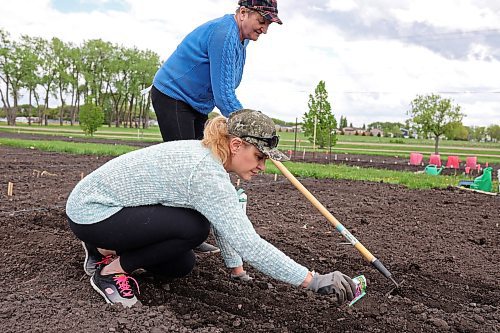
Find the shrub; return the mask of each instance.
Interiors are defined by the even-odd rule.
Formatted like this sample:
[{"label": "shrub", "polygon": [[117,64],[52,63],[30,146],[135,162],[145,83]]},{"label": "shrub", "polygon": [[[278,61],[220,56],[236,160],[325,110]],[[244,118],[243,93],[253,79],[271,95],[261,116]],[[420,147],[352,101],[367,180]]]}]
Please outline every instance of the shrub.
[{"label": "shrub", "polygon": [[83,130],[85,134],[92,136],[102,124],[104,119],[104,114],[101,107],[91,104],[86,104],[80,107],[79,120],[80,126]]}]

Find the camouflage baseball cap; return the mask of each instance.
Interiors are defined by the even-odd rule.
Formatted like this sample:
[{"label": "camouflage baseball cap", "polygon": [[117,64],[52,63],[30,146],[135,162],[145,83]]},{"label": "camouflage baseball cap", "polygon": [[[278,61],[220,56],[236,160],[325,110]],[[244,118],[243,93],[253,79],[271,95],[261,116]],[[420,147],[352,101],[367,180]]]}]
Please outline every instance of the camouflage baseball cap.
[{"label": "camouflage baseball cap", "polygon": [[290,159],[288,157],[277,149],[279,138],[276,134],[276,129],[273,120],[261,112],[249,109],[242,109],[231,114],[228,119],[228,130],[229,134],[236,136],[249,143],[253,144],[261,152],[271,159],[278,161],[285,161]]}]

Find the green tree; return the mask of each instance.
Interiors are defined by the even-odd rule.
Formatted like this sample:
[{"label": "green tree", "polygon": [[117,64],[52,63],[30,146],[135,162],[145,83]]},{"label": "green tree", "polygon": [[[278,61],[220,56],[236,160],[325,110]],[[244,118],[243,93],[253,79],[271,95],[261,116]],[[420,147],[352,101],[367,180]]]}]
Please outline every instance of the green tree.
[{"label": "green tree", "polygon": [[87,100],[87,103],[81,106],[79,116],[80,126],[83,130],[86,135],[92,136],[96,132],[98,128],[102,126],[104,118],[103,112],[101,107],[94,104]]},{"label": "green tree", "polygon": [[328,144],[335,145],[337,139],[336,137],[335,130],[337,126],[337,123],[331,109],[330,103],[328,101],[328,93],[327,93],[324,81],[320,81],[315,90],[315,95],[310,94],[308,103],[309,111],[303,115],[303,123],[304,135],[312,142],[322,148],[326,147]]},{"label": "green tree", "polygon": [[486,127],[480,126],[472,126],[468,128],[469,132],[469,135],[470,139],[477,141],[481,141],[481,140],[485,139],[486,134]]},{"label": "green tree", "polygon": [[467,128],[460,122],[453,122],[448,125],[444,133],[444,134],[448,139],[453,140],[458,140],[467,141],[468,139],[469,132]]},{"label": "green tree", "polygon": [[500,140],[500,126],[498,125],[491,125],[486,129],[486,133],[493,139]]},{"label": "green tree", "polygon": [[[2,96],[2,100],[7,107],[7,121],[8,125],[15,125],[18,108],[18,101],[20,97],[20,91],[23,86],[23,81],[25,74],[25,67],[28,50],[22,46],[24,45],[16,41],[11,41],[8,39],[9,35],[2,33],[2,42],[0,46],[0,54],[2,58],[0,63],[2,74],[2,80],[6,84],[6,89],[5,103],[3,93]],[[11,106],[9,101],[9,97],[12,97],[13,105]]]},{"label": "green tree", "polygon": [[401,128],[405,128],[403,124],[398,122],[375,122],[368,124],[368,129],[378,129],[383,131],[385,135],[389,135],[390,132],[394,137],[402,137],[402,135]]},{"label": "green tree", "polygon": [[347,127],[347,118],[343,116],[341,116],[339,122],[339,128],[341,129]]},{"label": "green tree", "polygon": [[70,114],[70,122],[72,126],[75,122],[78,112],[80,103],[81,92],[80,87],[80,83],[82,75],[82,66],[83,68],[81,52],[82,54],[82,49],[70,43],[68,45],[69,49],[68,53],[69,69],[68,67],[69,75],[69,86],[71,97],[70,105],[71,105],[69,112]]},{"label": "green tree", "polygon": [[54,83],[57,88],[59,95],[59,99],[61,103],[59,115],[59,122],[62,127],[65,116],[64,113],[66,102],[66,96],[68,95],[70,87],[72,81],[71,68],[71,49],[69,45],[57,38],[53,38],[51,42],[53,50],[55,64],[54,65],[55,69],[54,74],[55,79]]},{"label": "green tree", "polygon": [[42,40],[41,43],[42,43],[41,47],[42,51],[40,55],[42,64],[41,63],[39,76],[40,78],[40,84],[44,91],[44,104],[43,111],[39,108],[39,113],[40,123],[43,117],[45,120],[45,125],[47,125],[47,119],[48,115],[44,113],[49,109],[49,101],[50,95],[57,99],[56,80],[57,66],[56,59],[54,53],[54,44],[46,40]]},{"label": "green tree", "polygon": [[[10,120],[11,107],[9,98],[11,83],[10,85],[12,68],[11,63],[13,55],[13,45],[8,32],[0,29],[0,79],[3,83],[0,87],[0,97],[4,108],[8,117],[8,124],[11,125]],[[2,89],[4,87],[5,91]]]},{"label": "green tree", "polygon": [[110,62],[113,55],[114,46],[110,43],[99,40],[93,40],[85,41],[83,45],[81,54],[82,58],[82,72],[85,83],[85,87],[84,96],[86,101],[88,96],[93,96],[92,100],[97,105],[104,107],[105,99],[109,97],[109,89],[112,87],[108,84],[111,79],[110,71],[112,66]]},{"label": "green tree", "polygon": [[38,110],[39,106],[39,102],[40,98],[37,89],[40,82],[39,70],[42,64],[40,55],[43,51],[42,47],[43,45],[42,39],[38,37],[31,37],[24,34],[21,38],[21,44],[25,54],[25,58],[23,62],[23,69],[24,73],[23,78],[23,86],[28,92],[28,104],[24,107],[28,111],[26,115],[28,117],[29,125],[32,123],[33,99],[34,98],[35,105]]},{"label": "green tree", "polygon": [[453,123],[462,121],[464,114],[460,112],[460,106],[456,105],[452,105],[451,99],[444,99],[440,96],[435,94],[425,96],[419,95],[411,102],[411,108],[408,112],[412,126],[415,129],[426,136],[433,134],[435,141],[435,153],[439,154],[439,142],[440,136],[444,134],[450,124]]}]

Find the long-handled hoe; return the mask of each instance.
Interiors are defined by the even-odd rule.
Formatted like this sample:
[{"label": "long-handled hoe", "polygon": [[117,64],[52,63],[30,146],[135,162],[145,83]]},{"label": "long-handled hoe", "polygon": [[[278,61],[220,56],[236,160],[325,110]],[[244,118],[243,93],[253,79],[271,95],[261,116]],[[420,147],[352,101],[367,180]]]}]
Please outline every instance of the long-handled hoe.
[{"label": "long-handled hoe", "polygon": [[374,256],[350,233],[327,209],[303,186],[288,170],[281,162],[277,161],[271,160],[274,164],[289,181],[313,204],[328,220],[362,255],[370,263],[381,273],[387,278],[391,280],[396,286],[393,290],[400,287],[400,283],[397,283],[387,268],[383,265],[381,261]]}]

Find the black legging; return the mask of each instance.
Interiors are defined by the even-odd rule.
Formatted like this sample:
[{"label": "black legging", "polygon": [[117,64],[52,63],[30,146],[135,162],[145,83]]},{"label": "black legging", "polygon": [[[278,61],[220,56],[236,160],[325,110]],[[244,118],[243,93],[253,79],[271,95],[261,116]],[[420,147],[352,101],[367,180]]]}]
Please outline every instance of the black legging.
[{"label": "black legging", "polygon": [[195,139],[200,140],[203,138],[204,125],[208,118],[208,116],[197,111],[188,104],[174,99],[164,94],[153,86],[151,90],[151,96],[152,104],[156,114],[162,137],[164,142],[180,140],[191,140]]},{"label": "black legging", "polygon": [[168,207],[161,205],[151,205],[125,208],[108,218],[100,222],[92,224],[78,224],[68,218],[71,229],[80,240],[96,247],[115,251],[120,257],[120,263],[125,272],[129,273],[139,268],[145,269],[149,272],[174,278],[187,275],[193,268],[195,264],[195,257],[193,249],[207,239],[210,228],[210,224],[204,216],[195,210],[184,208]]}]

